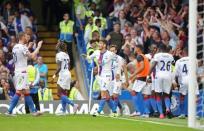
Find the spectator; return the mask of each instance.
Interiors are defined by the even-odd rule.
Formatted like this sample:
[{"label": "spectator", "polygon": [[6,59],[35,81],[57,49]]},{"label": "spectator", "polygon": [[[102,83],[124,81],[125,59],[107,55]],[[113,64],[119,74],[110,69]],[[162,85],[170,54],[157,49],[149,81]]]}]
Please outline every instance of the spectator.
[{"label": "spectator", "polygon": [[111,32],[107,35],[106,40],[109,41],[110,44],[114,44],[117,45],[118,49],[121,49],[122,46],[124,41],[123,40],[123,36],[120,32],[120,24],[121,23],[118,22],[114,23],[114,28],[113,32]]},{"label": "spectator", "polygon": [[39,101],[49,101],[53,100],[52,91],[52,90],[47,88],[46,86],[45,88],[45,82],[46,81],[40,80],[39,87],[38,91]]},{"label": "spectator", "polygon": [[[28,63],[27,71],[28,75],[28,78],[30,90],[30,94],[32,98],[35,105],[37,111],[40,111],[39,99],[38,94],[38,86],[40,78],[40,74],[38,70],[39,69],[33,66],[33,62],[30,60]],[[25,106],[26,114],[29,114],[30,113],[29,108],[29,107],[25,102]]]},{"label": "spectator", "polygon": [[48,69],[47,65],[43,63],[43,59],[40,55],[37,59],[37,64],[33,67],[35,67],[39,70],[40,76],[40,80],[43,80],[45,83],[45,87],[47,87],[47,79]]},{"label": "spectator", "polygon": [[20,32],[24,32],[27,26],[28,27],[32,27],[32,25],[29,19],[26,15],[21,14],[17,11],[15,11],[14,25],[16,33],[17,34]]},{"label": "spectator", "polygon": [[12,7],[13,6],[11,2],[9,1],[5,3],[3,11],[3,15],[4,19],[6,22],[7,23],[10,16],[14,15],[14,11]]},{"label": "spectator", "polygon": [[71,84],[70,92],[68,94],[70,95],[68,95],[70,100],[85,100],[79,90],[79,82],[77,81],[73,81]]},{"label": "spectator", "polygon": [[69,14],[67,13],[65,13],[63,17],[64,20],[60,22],[59,29],[60,27],[60,40],[65,42],[67,46],[67,51],[69,55],[70,59],[70,68],[72,69],[74,65],[73,53],[72,51],[73,39],[74,27],[74,23],[71,19],[70,21]]}]

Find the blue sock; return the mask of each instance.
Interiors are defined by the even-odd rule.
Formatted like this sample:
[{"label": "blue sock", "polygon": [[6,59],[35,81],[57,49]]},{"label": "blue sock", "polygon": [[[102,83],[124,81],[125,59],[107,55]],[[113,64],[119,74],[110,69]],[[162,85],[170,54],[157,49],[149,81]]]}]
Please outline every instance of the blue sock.
[{"label": "blue sock", "polygon": [[113,113],[116,113],[116,110],[117,106],[115,106],[113,100],[111,99],[109,100],[107,100],[108,105],[110,109],[111,109]]},{"label": "blue sock", "polygon": [[67,104],[69,104],[73,106],[74,106],[74,103],[70,100],[66,97],[68,96],[62,95],[61,96],[61,100]]},{"label": "blue sock", "polygon": [[105,105],[106,99],[102,98],[99,103],[99,107],[98,112],[99,114],[103,109]]},{"label": "blue sock", "polygon": [[119,109],[122,109],[122,105],[118,99],[118,105]]},{"label": "blue sock", "polygon": [[12,113],[13,110],[17,104],[20,97],[19,95],[15,94],[12,99],[10,103],[10,105],[8,111],[10,113]]},{"label": "blue sock", "polygon": [[64,98],[63,100],[61,96],[60,100],[61,98],[62,110],[64,112],[66,112],[66,100]]},{"label": "blue sock", "polygon": [[156,102],[158,110],[160,114],[163,114],[162,103],[160,96],[159,98],[158,96]]},{"label": "blue sock", "polygon": [[166,110],[170,111],[170,105],[171,107],[170,98],[169,97],[165,97],[165,102]]},{"label": "blue sock", "polygon": [[150,109],[150,100],[147,98],[145,98],[144,101],[144,112],[145,114],[149,114],[150,112],[149,107]]},{"label": "blue sock", "polygon": [[155,112],[159,112],[157,111],[156,100],[154,98],[150,98],[150,102],[151,106],[154,111]]},{"label": "blue sock", "polygon": [[132,99],[134,107],[136,112],[140,112],[139,107],[138,109],[137,102],[138,96],[136,95],[131,97],[133,98]]},{"label": "blue sock", "polygon": [[184,114],[187,115],[188,115],[188,95],[189,94],[185,95],[184,100]]},{"label": "blue sock", "polygon": [[185,114],[184,111],[185,113],[184,108],[184,100],[180,100],[180,114],[183,114],[181,115]]},{"label": "blue sock", "polygon": [[25,97],[25,101],[31,111],[32,112],[36,112],[38,110],[35,109],[33,101],[31,96],[29,95],[25,95],[24,99]]},{"label": "blue sock", "polygon": [[113,101],[115,107],[117,110],[117,108],[119,105],[119,99],[117,98],[116,97]]}]

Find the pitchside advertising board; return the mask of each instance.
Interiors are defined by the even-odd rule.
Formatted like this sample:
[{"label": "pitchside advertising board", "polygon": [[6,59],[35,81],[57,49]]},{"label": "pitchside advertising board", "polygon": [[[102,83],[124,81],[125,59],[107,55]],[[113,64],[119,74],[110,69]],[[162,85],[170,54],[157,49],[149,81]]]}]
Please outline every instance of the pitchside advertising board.
[{"label": "pitchside advertising board", "polygon": [[[61,106],[60,101],[49,101],[47,102],[42,102],[40,103],[40,107],[41,111],[45,113],[54,114],[60,112],[61,112]],[[171,109],[174,116],[176,116],[180,115],[180,110],[179,106],[180,102],[179,98],[179,94],[177,91],[173,91],[172,93],[171,100]],[[202,90],[199,95],[197,101],[197,115],[201,117],[204,117],[204,91]],[[123,115],[129,115],[134,112],[134,108],[131,100],[124,100],[126,101],[121,101],[123,108]],[[77,112],[77,114],[89,114],[88,110],[89,112],[88,106],[89,108],[88,101],[86,100],[84,101],[75,101],[75,103],[79,104],[79,108]],[[16,107],[13,112],[15,114],[25,114],[25,109],[24,102],[22,101],[20,101],[18,105]],[[9,106],[9,101],[0,101],[0,114],[3,114],[8,110]],[[90,113],[91,114],[92,114],[98,110],[99,104],[98,106],[99,101],[93,101],[91,106]],[[139,95],[138,101],[137,102],[141,111],[144,111],[143,103],[143,99],[141,94],[137,94]],[[67,111],[65,111],[69,114],[73,114],[73,107],[69,105],[68,107],[67,105]],[[110,111],[106,103],[104,110],[103,109],[103,113],[108,114],[110,113]],[[186,104],[187,103],[187,99],[185,99]],[[187,111],[186,109],[186,113],[187,115]]]}]

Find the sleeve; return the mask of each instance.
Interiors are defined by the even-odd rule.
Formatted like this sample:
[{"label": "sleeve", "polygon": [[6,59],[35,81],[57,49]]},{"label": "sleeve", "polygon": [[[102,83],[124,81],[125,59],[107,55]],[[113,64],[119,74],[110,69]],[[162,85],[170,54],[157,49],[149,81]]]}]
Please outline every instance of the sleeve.
[{"label": "sleeve", "polygon": [[159,56],[157,54],[153,57],[152,62],[158,62],[159,60]]},{"label": "sleeve", "polygon": [[44,64],[42,72],[44,73],[48,73],[48,70],[47,65]]},{"label": "sleeve", "polygon": [[63,59],[60,54],[57,54],[56,57],[56,63],[59,61],[61,61],[62,63]]}]

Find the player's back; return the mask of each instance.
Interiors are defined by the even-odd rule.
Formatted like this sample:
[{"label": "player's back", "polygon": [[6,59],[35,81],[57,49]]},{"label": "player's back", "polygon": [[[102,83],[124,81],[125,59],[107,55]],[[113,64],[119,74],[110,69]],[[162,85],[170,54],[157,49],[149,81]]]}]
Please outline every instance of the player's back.
[{"label": "player's back", "polygon": [[21,44],[16,44],[13,48],[12,52],[13,54],[13,59],[15,66],[15,71],[26,71],[27,67],[27,58],[26,54],[28,53],[28,49],[25,45]]},{"label": "player's back", "polygon": [[189,57],[182,57],[184,58],[180,58],[179,61],[178,59],[175,66],[176,76],[183,77],[189,76],[188,75],[188,71],[189,67],[188,62],[189,64]]},{"label": "player's back", "polygon": [[154,60],[155,61],[157,62],[156,69],[156,75],[162,75],[160,74],[165,75],[171,75],[172,71],[172,63],[174,60],[173,56],[171,54],[167,53],[157,53],[156,55],[155,53]]},{"label": "player's back", "polygon": [[64,52],[58,52],[56,55],[56,62],[59,61],[61,62],[61,69],[59,73],[60,74],[69,72],[69,65],[70,59],[68,54]]}]

